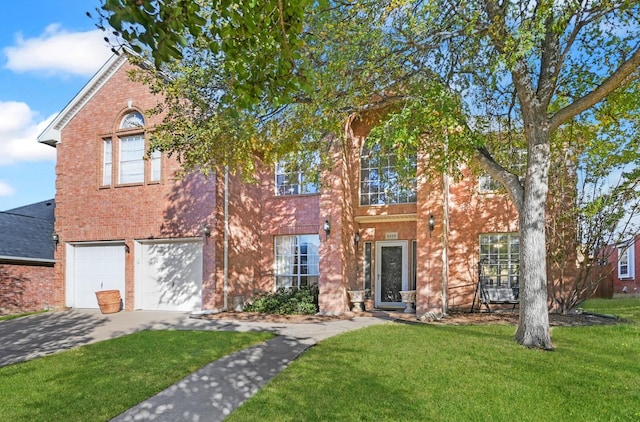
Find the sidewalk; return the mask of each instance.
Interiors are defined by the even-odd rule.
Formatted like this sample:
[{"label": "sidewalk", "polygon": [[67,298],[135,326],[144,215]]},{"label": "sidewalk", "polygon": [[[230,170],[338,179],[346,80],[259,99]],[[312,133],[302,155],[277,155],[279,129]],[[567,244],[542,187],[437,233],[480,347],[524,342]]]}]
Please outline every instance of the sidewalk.
[{"label": "sidewalk", "polygon": [[278,337],[261,344],[232,354],[209,364],[160,393],[135,406],[112,420],[116,422],[143,421],[221,421],[286,367],[303,352],[320,341],[337,334],[371,325],[389,322],[385,319],[368,317],[358,317],[354,319],[310,324],[276,324],[227,322],[220,330],[243,331],[267,330],[278,333]]},{"label": "sidewalk", "polygon": [[266,342],[232,354],[209,364],[165,390],[116,417],[112,421],[220,421],[263,386],[303,352],[318,342],[335,335],[367,326],[389,322],[389,318],[365,317],[355,317],[351,319],[309,324],[278,324],[190,318],[186,313],[172,312],[135,311],[104,315],[97,310],[73,310],[40,314],[0,323],[0,366],[24,361],[95,342],[106,340],[146,329],[172,329],[238,331],[269,331],[275,333],[276,337]]}]

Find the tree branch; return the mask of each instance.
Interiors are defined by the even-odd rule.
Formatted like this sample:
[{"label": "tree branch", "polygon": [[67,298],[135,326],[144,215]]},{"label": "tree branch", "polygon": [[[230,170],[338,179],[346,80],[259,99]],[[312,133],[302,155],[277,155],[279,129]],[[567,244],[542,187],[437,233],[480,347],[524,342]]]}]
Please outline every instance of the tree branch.
[{"label": "tree branch", "polygon": [[[640,48],[638,48],[628,60],[621,64],[616,71],[607,78],[597,87],[589,93],[563,108],[554,114],[550,120],[550,131],[555,130],[561,125],[599,102],[630,79],[636,79],[640,77]],[[633,75],[635,71],[637,74]]]},{"label": "tree branch", "polygon": [[507,170],[495,161],[488,150],[484,147],[480,147],[476,151],[473,157],[482,168],[505,187],[511,198],[519,213],[521,213],[524,205],[524,190],[517,176]]}]

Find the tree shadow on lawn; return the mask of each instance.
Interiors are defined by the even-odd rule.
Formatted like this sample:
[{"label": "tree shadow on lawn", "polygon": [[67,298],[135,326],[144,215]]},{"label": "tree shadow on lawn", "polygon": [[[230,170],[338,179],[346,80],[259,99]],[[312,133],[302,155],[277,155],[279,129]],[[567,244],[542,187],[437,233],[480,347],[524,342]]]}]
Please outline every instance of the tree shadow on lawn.
[{"label": "tree shadow on lawn", "polygon": [[107,318],[98,316],[89,316],[83,313],[69,312],[56,312],[52,313],[46,313],[0,322],[0,337],[2,341],[0,347],[0,366],[16,363],[51,354],[63,350],[90,343],[95,338],[90,334],[96,327],[107,323]]}]

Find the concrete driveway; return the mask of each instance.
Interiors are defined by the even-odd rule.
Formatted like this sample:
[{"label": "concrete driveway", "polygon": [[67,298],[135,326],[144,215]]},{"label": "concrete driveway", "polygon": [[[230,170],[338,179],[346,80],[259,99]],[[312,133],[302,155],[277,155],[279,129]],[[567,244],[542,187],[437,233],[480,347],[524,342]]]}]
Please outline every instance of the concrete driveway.
[{"label": "concrete driveway", "polygon": [[150,311],[122,312],[111,314],[102,314],[97,310],[86,309],[44,313],[7,321],[0,321],[0,366],[11,364],[47,355],[79,346],[109,339],[147,329],[220,329],[220,325],[211,324],[210,321],[190,319],[189,314],[182,312],[158,312]]},{"label": "concrete driveway", "polygon": [[0,321],[0,366],[12,364],[70,349],[79,346],[110,339],[147,329],[221,330],[226,331],[270,331],[281,335],[298,339],[304,343],[311,344],[340,333],[373,324],[384,323],[385,319],[371,318],[356,318],[348,320],[308,324],[280,324],[199,319],[190,318],[190,314],[184,312],[150,311],[119,312],[112,314],[101,314],[99,310],[85,309],[67,311],[49,312],[7,321]]}]

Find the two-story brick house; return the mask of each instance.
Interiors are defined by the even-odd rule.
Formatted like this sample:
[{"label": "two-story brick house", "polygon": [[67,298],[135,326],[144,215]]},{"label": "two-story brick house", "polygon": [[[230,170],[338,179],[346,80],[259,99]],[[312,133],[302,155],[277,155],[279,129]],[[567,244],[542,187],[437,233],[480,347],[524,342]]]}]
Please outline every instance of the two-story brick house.
[{"label": "two-story brick house", "polygon": [[57,147],[56,233],[61,241],[55,255],[55,304],[60,307],[97,307],[94,291],[105,289],[120,289],[125,309],[210,310],[236,307],[258,291],[271,291],[280,286],[319,285],[321,313],[342,313],[349,310],[347,290],[366,290],[371,294],[368,307],[402,308],[399,290],[416,290],[416,314],[441,313],[444,307],[470,307],[480,260],[495,284],[512,285],[517,283],[519,242],[516,211],[504,194],[479,191],[477,178],[467,177],[458,182],[442,176],[428,178],[418,156],[416,182],[409,187],[397,183],[393,156],[379,157],[366,142],[369,123],[353,118],[344,150],[332,150],[333,169],[323,172],[320,185],[306,183],[304,173],[291,166],[279,165],[258,175],[258,183],[250,184],[220,173],[207,177],[196,174],[177,179],[178,161],[157,152],[144,156],[157,117],[144,114],[159,101],[142,84],[130,80],[126,73],[133,68],[124,55],[114,55],[75,97],[40,136],[39,141]]}]

